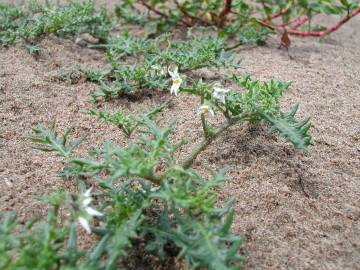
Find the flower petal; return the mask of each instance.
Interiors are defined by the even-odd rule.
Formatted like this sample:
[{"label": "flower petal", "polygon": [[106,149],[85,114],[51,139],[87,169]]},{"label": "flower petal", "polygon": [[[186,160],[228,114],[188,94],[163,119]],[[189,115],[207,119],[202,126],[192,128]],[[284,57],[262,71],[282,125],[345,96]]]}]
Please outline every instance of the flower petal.
[{"label": "flower petal", "polygon": [[168,72],[173,79],[176,79],[180,77],[178,71],[178,67],[176,66],[172,72],[170,69],[171,68],[168,68]]},{"label": "flower petal", "polygon": [[226,103],[225,99],[225,95],[224,95],[220,97],[220,101],[224,104]]},{"label": "flower petal", "polygon": [[230,90],[218,87],[213,87],[213,91],[212,95],[214,99],[216,99],[220,100],[220,102],[224,104],[227,102],[225,102],[226,92],[227,94]]},{"label": "flower petal", "polygon": [[175,94],[175,96],[177,96],[181,83],[174,83],[171,87],[170,92],[171,94]]},{"label": "flower petal", "polygon": [[91,207],[86,207],[85,210],[89,215],[94,216],[103,216],[103,213],[102,213]]},{"label": "flower petal", "polygon": [[175,76],[175,75],[168,67],[168,72],[171,77],[174,78]]},{"label": "flower petal", "polygon": [[198,115],[207,114],[211,114],[209,115],[214,116],[215,114],[213,110],[209,105],[204,104],[202,105],[198,108],[197,113]]},{"label": "flower petal", "polygon": [[87,189],[83,195],[86,197],[90,197],[91,196],[91,192],[93,188],[94,187],[90,187],[88,190]]},{"label": "flower petal", "polygon": [[209,111],[209,113],[213,118],[215,115],[214,111],[210,108]]},{"label": "flower petal", "polygon": [[179,77],[178,69],[177,65],[174,70],[174,72],[173,72],[176,77]]},{"label": "flower petal", "polygon": [[85,206],[87,206],[91,203],[92,199],[91,197],[87,197],[82,201],[82,205]]},{"label": "flower petal", "polygon": [[88,234],[92,233],[91,232],[91,229],[89,223],[87,219],[83,217],[78,217],[78,220],[81,226],[85,229]]}]

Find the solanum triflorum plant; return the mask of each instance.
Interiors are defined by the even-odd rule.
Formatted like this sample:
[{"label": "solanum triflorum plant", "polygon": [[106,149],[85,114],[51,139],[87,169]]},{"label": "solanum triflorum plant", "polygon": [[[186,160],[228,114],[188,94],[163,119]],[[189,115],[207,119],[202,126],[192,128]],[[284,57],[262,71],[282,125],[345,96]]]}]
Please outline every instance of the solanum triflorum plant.
[{"label": "solanum triflorum plant", "polygon": [[[172,35],[168,34],[160,36],[154,39],[147,39],[130,36],[126,32],[122,35],[109,39],[108,44],[99,46],[106,50],[106,54],[112,69],[103,74],[94,75],[94,71],[87,72],[89,80],[98,80],[100,87],[100,91],[92,93],[93,100],[97,101],[101,98],[107,98],[114,96],[135,95],[141,93],[143,89],[152,90],[163,90],[167,89],[169,77],[178,83],[173,85],[172,92],[177,93],[178,85],[182,83],[180,73],[188,72],[203,68],[212,68],[216,69],[227,68],[239,68],[239,61],[234,60],[236,54],[227,50],[224,39],[208,36],[194,36],[185,41],[181,40],[172,40]],[[172,68],[176,65],[176,69]]]},{"label": "solanum triflorum plant", "polygon": [[[131,120],[137,128],[133,130],[137,135],[125,148],[111,142],[105,142],[101,149],[92,149],[86,157],[75,156],[74,151],[83,138],[71,142],[67,138],[70,134],[68,129],[62,136],[57,134],[54,126],[49,130],[39,127],[34,129],[35,135],[33,141],[37,143],[37,149],[56,153],[65,159],[66,165],[61,175],[78,182],[82,191],[80,195],[63,193],[52,195],[48,201],[54,206],[50,213],[51,219],[57,220],[59,206],[65,206],[71,213],[69,220],[61,223],[47,221],[46,225],[49,235],[46,242],[39,246],[38,251],[42,252],[46,245],[54,245],[54,249],[46,250],[48,269],[55,269],[85,267],[84,269],[115,269],[135,243],[141,241],[145,243],[145,251],[162,259],[175,256],[190,267],[201,267],[209,269],[238,269],[243,258],[237,253],[242,241],[230,232],[233,217],[232,198],[221,208],[216,207],[216,189],[220,188],[225,178],[226,170],[221,170],[217,173],[213,172],[211,179],[205,179],[190,167],[199,154],[229,127],[247,121],[258,123],[266,122],[271,126],[271,130],[277,132],[298,149],[306,149],[310,143],[310,137],[307,132],[310,126],[309,118],[299,122],[294,117],[297,110],[297,105],[288,113],[281,113],[279,104],[281,96],[290,84],[286,82],[272,81],[261,83],[248,77],[240,79],[235,75],[231,76],[236,86],[227,88],[218,83],[192,82],[174,66],[169,71],[172,84],[168,91],[180,98],[195,94],[199,100],[196,116],[202,124],[203,132],[203,140],[184,158],[176,159],[174,154],[185,142],[174,143],[168,140],[175,124],[174,120],[162,128],[157,127],[156,113],[145,113],[140,116],[133,116]],[[14,243],[25,241],[22,245],[18,244],[4,245],[0,251],[4,262],[4,269],[12,269],[13,265],[25,267],[28,261],[20,260],[22,254],[28,255],[27,247],[45,236],[41,233],[35,233],[29,238],[21,238],[11,233],[15,225],[14,220],[10,215],[5,221],[4,229],[0,232]],[[78,223],[88,232],[98,235],[98,241],[90,254],[78,251],[76,242]],[[224,122],[214,128],[207,119],[219,113],[223,115]],[[43,262],[38,256],[31,261],[33,267],[40,269]],[[92,200],[91,186],[97,186],[93,190],[97,200]],[[150,112],[159,112],[158,108]],[[28,235],[26,229],[23,234]]]},{"label": "solanum triflorum plant", "polygon": [[[280,111],[279,101],[283,94],[288,88],[291,83],[285,82],[273,81],[261,83],[247,76],[243,79],[239,79],[235,74],[232,79],[241,90],[236,91],[222,87],[219,83],[211,84],[205,83],[200,80],[190,87],[181,87],[179,91],[199,97],[199,103],[198,114],[201,120],[203,130],[204,138],[182,164],[184,168],[189,168],[200,152],[204,150],[213,140],[226,130],[232,126],[246,121],[258,123],[267,122],[271,127],[270,131],[279,133],[283,137],[297,149],[307,150],[311,140],[308,131],[310,127],[310,117],[299,122],[295,119],[295,115],[298,109],[298,105],[294,106],[290,112],[284,113]],[[223,115],[224,123],[217,127],[211,127],[206,118],[214,116],[215,111]]]},{"label": "solanum triflorum plant", "polygon": [[[99,83],[101,91],[91,94],[94,99],[138,93],[144,90],[166,90],[165,94],[185,98],[189,95],[195,95],[199,102],[194,108],[194,115],[202,125],[203,137],[188,155],[178,158],[178,150],[186,141],[174,142],[169,139],[176,122],[162,123],[158,115],[167,103],[141,114],[127,113],[120,109],[113,112],[92,109],[85,112],[117,126],[129,139],[129,144],[125,147],[106,141],[100,149],[91,148],[86,156],[77,156],[74,151],[86,138],[69,141],[72,129],[68,129],[59,135],[54,124],[49,129],[39,126],[33,130],[34,149],[55,153],[63,159],[65,165],[60,175],[79,184],[79,194],[61,192],[45,196],[44,200],[49,204],[48,216],[45,221],[34,221],[24,226],[19,225],[12,214],[0,216],[0,269],[118,269],[120,264],[136,246],[140,242],[146,246],[144,251],[162,259],[176,258],[191,268],[202,268],[214,270],[239,269],[243,258],[239,253],[240,238],[232,234],[230,229],[233,221],[232,198],[219,209],[216,199],[216,192],[226,179],[226,169],[210,173],[208,180],[191,167],[195,159],[226,130],[235,125],[247,122],[269,125],[272,132],[277,132],[296,148],[306,150],[310,143],[309,129],[310,125],[309,117],[299,122],[295,118],[298,106],[286,113],[280,111],[280,99],[290,84],[286,82],[272,81],[262,83],[248,76],[241,79],[233,74],[231,86],[225,86],[221,80],[213,82],[194,79],[192,71],[203,68],[211,70],[238,66],[234,54],[223,38],[207,36],[191,36],[186,40],[173,40],[171,35],[163,35],[153,39],[135,38],[126,33],[118,37],[107,37],[110,25],[105,13],[95,13],[93,2],[88,1],[81,5],[71,5],[72,14],[61,8],[51,12],[44,10],[34,24],[22,24],[6,19],[7,27],[0,32],[0,43],[9,44],[21,39],[27,40],[49,33],[77,34],[83,32],[100,33],[100,38],[106,37],[106,44],[95,45],[104,49],[110,64],[110,70],[104,72],[86,71],[88,78]],[[258,23],[249,26],[247,22],[251,9],[245,5],[223,6],[222,1],[176,1],[180,14],[174,8],[168,16],[154,21],[159,27],[169,19],[175,25],[190,16],[221,28],[225,34],[230,34],[247,25],[247,36],[241,30],[241,39],[257,39],[265,33]],[[78,232],[97,235],[96,239],[87,250],[78,249]],[[23,11],[0,5],[0,13],[5,14],[4,18],[25,18]],[[234,8],[246,15],[244,19],[241,15],[230,25],[223,24],[229,17],[228,8]],[[152,10],[167,1],[140,1]],[[209,119],[218,114],[222,115],[222,122],[215,127]],[[123,17],[143,22],[141,18],[124,13],[124,9],[118,9]],[[133,1],[125,1],[121,7],[131,5]],[[78,18],[87,25],[73,23]],[[354,13],[355,6],[351,5],[348,11]],[[85,16],[68,16],[80,13]],[[268,14],[279,11],[277,7]],[[263,1],[266,6],[272,1]]]},{"label": "solanum triflorum plant", "polygon": [[[243,258],[237,252],[242,241],[230,232],[233,217],[232,198],[221,208],[216,207],[216,190],[224,183],[226,170],[221,170],[217,173],[213,172],[211,179],[205,179],[196,171],[183,167],[174,157],[174,153],[184,144],[183,140],[177,144],[169,142],[169,137],[175,124],[174,121],[160,129],[155,122],[149,119],[147,113],[140,117],[133,117],[139,127],[135,131],[140,136],[125,148],[110,142],[105,142],[101,149],[89,151],[89,157],[78,157],[74,155],[74,150],[80,140],[68,141],[69,132],[59,136],[55,131],[54,125],[49,131],[41,127],[34,129],[36,136],[32,139],[39,144],[35,148],[57,153],[67,163],[62,174],[68,179],[77,180],[83,192],[79,195],[61,193],[53,196],[62,200],[57,200],[56,209],[65,204],[72,214],[70,219],[61,226],[56,222],[46,225],[63,232],[60,239],[50,239],[59,243],[56,249],[48,253],[55,258],[59,258],[63,249],[68,252],[65,242],[69,241],[74,252],[74,257],[61,261],[55,259],[49,262],[48,269],[63,269],[63,267],[93,267],[90,269],[117,269],[119,263],[127,254],[135,240],[145,241],[145,251],[157,256],[162,259],[176,256],[190,267],[205,267],[209,269],[238,269]],[[98,235],[98,242],[89,256],[77,250],[75,229],[78,223],[87,231]],[[23,252],[21,245],[16,245],[4,250],[7,260],[6,270],[13,265],[12,260],[20,266],[25,264],[16,260],[17,256]],[[97,185],[93,193],[96,197],[96,201],[91,199],[89,185]],[[33,259],[33,265],[39,269],[41,261]],[[16,237],[8,229],[5,234],[9,237]],[[52,216],[57,217],[57,211],[52,211]],[[35,241],[43,235],[34,235]],[[91,220],[98,219],[97,226]]]}]

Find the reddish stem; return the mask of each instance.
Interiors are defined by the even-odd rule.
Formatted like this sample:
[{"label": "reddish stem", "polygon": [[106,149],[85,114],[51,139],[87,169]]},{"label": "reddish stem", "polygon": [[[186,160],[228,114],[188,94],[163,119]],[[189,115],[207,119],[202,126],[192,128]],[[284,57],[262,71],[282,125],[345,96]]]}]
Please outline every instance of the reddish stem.
[{"label": "reddish stem", "polygon": [[261,19],[262,22],[267,23],[269,22],[269,19],[272,20],[277,18],[281,16],[287,12],[289,10],[287,9],[283,10],[280,10],[279,12],[272,15],[271,16],[268,20],[268,18]]},{"label": "reddish stem", "polygon": [[[303,24],[309,20],[310,19],[306,16],[300,20],[300,16],[286,23],[282,24],[274,24],[273,26],[276,28],[282,28],[286,27],[291,26],[291,29],[296,29],[303,25]],[[268,25],[267,23],[266,26]]]},{"label": "reddish stem", "polygon": [[310,36],[321,37],[326,35],[330,33],[335,31],[352,18],[359,14],[360,14],[360,7],[359,7],[353,11],[337,23],[329,27],[325,30],[321,31],[317,31],[313,32],[309,31],[302,31],[294,29],[292,29],[288,30],[288,33],[292,35],[306,36]]},{"label": "reddish stem", "polygon": [[292,29],[296,29],[301,26],[310,19],[309,18],[308,16],[305,16],[303,19],[293,23],[292,28]]},{"label": "reddish stem", "polygon": [[231,13],[232,5],[232,0],[226,0],[224,1],[225,3],[224,9],[221,12],[219,16],[219,17],[223,19],[230,13]]},{"label": "reddish stem", "polygon": [[[321,31],[313,31],[315,32],[307,31],[303,31],[295,29],[296,28],[305,23],[307,21],[302,21],[298,24],[293,27],[293,29],[285,29],[286,30],[288,34],[292,35],[305,36],[303,37],[308,36],[321,37],[335,31],[352,18],[359,14],[360,14],[360,6],[349,14],[343,18],[337,23],[329,27],[325,30]],[[280,27],[276,25],[273,25],[263,21],[259,20],[258,19],[258,23],[273,30],[277,30],[280,31],[284,29],[284,28],[285,27]],[[309,19],[308,17],[307,20]]]}]

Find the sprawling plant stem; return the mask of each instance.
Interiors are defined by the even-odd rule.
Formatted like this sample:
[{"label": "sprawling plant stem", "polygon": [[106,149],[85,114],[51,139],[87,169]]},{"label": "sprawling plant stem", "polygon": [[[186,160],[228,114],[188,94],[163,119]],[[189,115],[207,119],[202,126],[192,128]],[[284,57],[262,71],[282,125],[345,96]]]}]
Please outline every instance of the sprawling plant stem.
[{"label": "sprawling plant stem", "polygon": [[193,149],[191,153],[188,157],[182,164],[183,168],[187,169],[188,168],[192,165],[194,161],[201,152],[205,150],[210,143],[216,138],[218,134],[213,134],[211,137],[205,138]]},{"label": "sprawling plant stem", "polygon": [[266,23],[266,22],[270,22],[269,21],[277,18],[282,16],[283,15],[287,12],[288,12],[289,9],[287,8],[288,9],[281,10],[278,12],[270,16],[269,17],[269,18],[262,19],[262,21]]},{"label": "sprawling plant stem", "polygon": [[[142,5],[148,9],[148,10],[153,12],[158,15],[166,19],[167,20],[169,20],[169,15],[166,14],[160,11],[155,8],[150,4],[146,3],[147,2],[143,0],[141,1],[140,1]],[[186,22],[187,21],[181,20],[178,23],[177,21],[177,25],[181,26],[190,27],[191,25]]]},{"label": "sprawling plant stem", "polygon": [[292,35],[306,36],[310,36],[321,37],[326,35],[337,30],[338,29],[352,18],[359,14],[360,14],[360,7],[359,7],[346,16],[341,20],[337,23],[327,28],[326,30],[322,31],[317,31],[313,32],[309,31],[302,31],[294,29],[292,29],[288,30],[288,33]]},{"label": "sprawling plant stem", "polygon": [[226,0],[224,1],[225,5],[224,8],[220,14],[219,17],[224,20],[226,16],[230,13],[231,13],[232,9],[232,0]]},{"label": "sprawling plant stem", "polygon": [[[286,29],[286,32],[290,35],[296,35],[305,37],[308,36],[318,37],[322,37],[333,32],[337,30],[344,24],[357,15],[360,14],[360,7],[359,7],[340,20],[339,22],[333,25],[322,31],[303,31],[295,29],[303,25],[306,21],[310,21],[308,17],[306,17],[301,20],[297,22],[293,25],[292,29]],[[265,20],[257,20],[258,23],[273,30],[282,31],[284,31],[284,26],[282,25],[274,25],[269,23]]]},{"label": "sprawling plant stem", "polygon": [[182,167],[186,169],[190,167],[193,163],[199,154],[203,151],[221,134],[232,126],[236,124],[241,121],[245,120],[250,116],[248,115],[244,115],[240,116],[234,117],[228,120],[228,121],[218,128],[207,133],[207,134],[200,143],[198,143],[187,158],[183,161],[182,166]]}]

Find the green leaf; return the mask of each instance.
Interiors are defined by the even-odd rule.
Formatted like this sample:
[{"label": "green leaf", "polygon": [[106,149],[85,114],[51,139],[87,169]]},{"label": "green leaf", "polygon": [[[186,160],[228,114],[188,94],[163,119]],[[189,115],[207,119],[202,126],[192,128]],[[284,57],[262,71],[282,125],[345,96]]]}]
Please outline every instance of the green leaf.
[{"label": "green leaf", "polygon": [[341,4],[346,7],[350,6],[349,5],[349,2],[346,0],[340,0]]},{"label": "green leaf", "polygon": [[34,136],[30,138],[34,142],[38,144],[32,148],[46,152],[57,152],[57,154],[67,159],[71,157],[72,152],[85,140],[86,136],[82,136],[81,138],[70,143],[67,142],[67,138],[69,134],[74,128],[69,128],[65,130],[63,134],[59,136],[58,135],[55,129],[55,123],[54,121],[50,129],[46,129],[41,125],[33,129]]},{"label": "green leaf", "polygon": [[311,124],[310,122],[310,118],[306,118],[302,121],[298,122],[294,117],[298,109],[299,105],[295,105],[288,113],[281,113],[280,117],[276,117],[268,115],[260,110],[258,110],[262,117],[272,125],[270,132],[278,132],[280,136],[284,137],[286,140],[294,145],[295,149],[300,149],[307,150],[311,142],[311,137],[308,133]]},{"label": "green leaf", "polygon": [[102,255],[105,251],[109,240],[111,237],[112,236],[108,234],[103,237],[102,238],[98,243],[95,248],[88,257],[87,259],[89,264],[92,260],[93,262],[99,260]]},{"label": "green leaf", "polygon": [[230,226],[233,220],[233,216],[230,212],[223,223],[220,217],[213,220],[209,220],[205,219],[200,221],[194,219],[183,217],[177,212],[175,212],[176,218],[178,225],[176,231],[174,231],[175,238],[174,236],[175,243],[181,247],[182,249],[180,254],[185,257],[185,259],[193,265],[206,267],[206,269],[215,270],[232,270],[239,269],[243,258],[238,252],[241,242],[240,238],[234,235],[229,232]]},{"label": "green leaf", "polygon": [[106,261],[106,265],[105,270],[117,269],[116,264],[118,260],[121,256],[127,256],[127,248],[131,246],[131,239],[134,239],[137,235],[137,231],[139,227],[143,220],[142,208],[133,213],[131,217],[124,223],[114,230],[116,231],[109,240],[107,247],[107,251],[109,255]]}]

